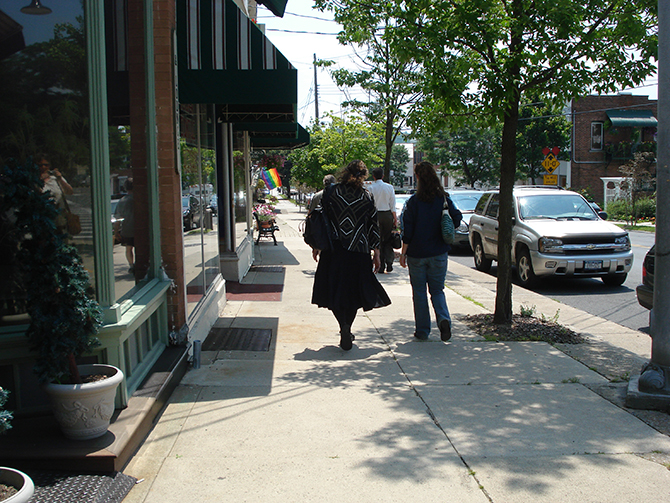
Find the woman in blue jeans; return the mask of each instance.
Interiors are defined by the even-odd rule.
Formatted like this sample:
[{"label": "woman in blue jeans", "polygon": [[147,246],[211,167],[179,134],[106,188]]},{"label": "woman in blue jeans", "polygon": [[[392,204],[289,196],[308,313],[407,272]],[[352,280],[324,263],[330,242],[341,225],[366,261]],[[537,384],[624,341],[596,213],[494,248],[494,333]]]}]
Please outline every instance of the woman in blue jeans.
[{"label": "woman in blue jeans", "polygon": [[431,328],[431,319],[429,310],[427,293],[429,291],[442,341],[448,341],[451,337],[451,320],[445,297],[444,289],[448,260],[449,246],[443,241],[441,229],[441,217],[445,199],[448,204],[449,212],[456,228],[461,224],[462,215],[445,192],[432,164],[424,161],[415,166],[414,171],[417,181],[417,191],[407,202],[401,217],[403,226],[403,243],[400,258],[400,266],[409,268],[409,275],[412,288],[415,323],[415,338],[422,340],[428,339]]}]

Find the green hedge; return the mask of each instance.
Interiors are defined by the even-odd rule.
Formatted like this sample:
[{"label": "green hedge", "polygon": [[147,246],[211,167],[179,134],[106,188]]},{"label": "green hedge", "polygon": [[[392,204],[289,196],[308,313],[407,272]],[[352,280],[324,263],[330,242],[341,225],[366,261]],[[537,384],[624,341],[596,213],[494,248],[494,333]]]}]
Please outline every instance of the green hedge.
[{"label": "green hedge", "polygon": [[635,207],[635,218],[633,218],[633,210],[630,201],[622,199],[613,201],[608,204],[606,209],[609,220],[617,220],[628,221],[636,219],[637,220],[645,220],[654,219],[656,215],[656,201],[654,197],[650,197],[637,200]]}]

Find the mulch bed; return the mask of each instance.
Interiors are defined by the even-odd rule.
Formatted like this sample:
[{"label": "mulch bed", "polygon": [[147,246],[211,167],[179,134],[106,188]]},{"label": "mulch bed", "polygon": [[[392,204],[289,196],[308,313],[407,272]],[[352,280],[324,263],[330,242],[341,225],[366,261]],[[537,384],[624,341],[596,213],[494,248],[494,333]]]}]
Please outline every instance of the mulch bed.
[{"label": "mulch bed", "polygon": [[488,314],[467,315],[462,318],[464,322],[479,335],[489,340],[498,341],[543,341],[548,343],[575,344],[585,343],[586,339],[578,333],[551,320],[542,319],[531,316],[525,316],[518,314],[513,315],[511,324],[493,324],[494,314]]}]

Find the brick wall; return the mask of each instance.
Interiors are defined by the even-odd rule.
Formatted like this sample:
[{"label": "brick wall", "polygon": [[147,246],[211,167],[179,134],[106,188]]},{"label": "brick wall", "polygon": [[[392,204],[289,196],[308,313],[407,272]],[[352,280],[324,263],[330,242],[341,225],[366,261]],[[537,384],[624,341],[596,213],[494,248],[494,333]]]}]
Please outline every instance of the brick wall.
[{"label": "brick wall", "polygon": [[[573,141],[571,182],[572,188],[579,189],[588,188],[597,202],[602,202],[604,195],[602,177],[618,177],[622,176],[619,168],[625,161],[608,158],[604,149],[600,151],[591,151],[591,122],[607,122],[607,110],[625,108],[645,110],[652,110],[653,114],[657,117],[657,101],[649,100],[647,96],[621,95],[611,96],[587,96],[573,101],[572,105],[573,119]],[[610,131],[604,130],[604,144],[621,141],[630,138],[630,128],[624,128],[615,134]],[[651,131],[645,131],[642,140],[653,140]]]},{"label": "brick wall", "polygon": [[[177,168],[177,151],[175,123],[175,89],[173,61],[173,33],[176,21],[175,2],[166,0],[153,0],[155,85],[156,105],[158,181],[158,199],[160,220],[161,252],[164,267],[168,277],[175,281],[177,288],[168,295],[168,318],[170,322],[169,330],[179,330],[186,322],[186,307],[181,197],[181,180]],[[130,91],[131,156],[135,182],[135,190],[137,205],[136,236],[148,236],[148,226],[147,185],[145,80],[144,65],[144,28],[142,0],[128,0],[129,21],[129,69]],[[136,276],[142,277],[148,266],[149,253],[147,240],[137,239],[137,257]]]}]

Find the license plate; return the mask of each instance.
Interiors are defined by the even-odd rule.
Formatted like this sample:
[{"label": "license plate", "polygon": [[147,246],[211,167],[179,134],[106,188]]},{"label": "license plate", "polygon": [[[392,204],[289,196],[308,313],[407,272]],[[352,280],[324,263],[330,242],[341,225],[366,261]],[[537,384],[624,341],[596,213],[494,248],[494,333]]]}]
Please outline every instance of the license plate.
[{"label": "license plate", "polygon": [[602,269],[602,266],[603,262],[601,261],[584,261],[584,269],[587,270],[597,270]]}]

